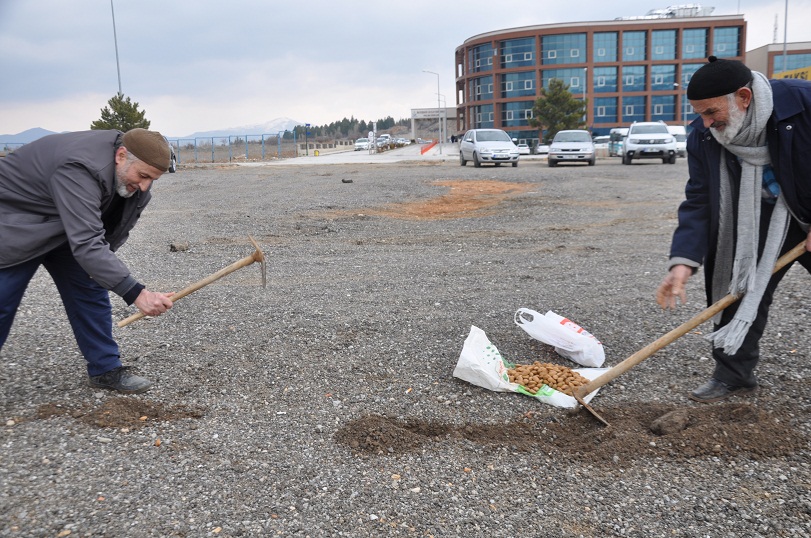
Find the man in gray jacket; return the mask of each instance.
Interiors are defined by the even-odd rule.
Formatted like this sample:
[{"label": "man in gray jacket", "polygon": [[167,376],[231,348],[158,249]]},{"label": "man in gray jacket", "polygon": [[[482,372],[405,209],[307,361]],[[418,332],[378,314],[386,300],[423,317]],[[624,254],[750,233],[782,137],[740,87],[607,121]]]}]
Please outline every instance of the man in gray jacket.
[{"label": "man in gray jacket", "polygon": [[23,146],[0,160],[0,351],[8,337],[14,317],[29,282],[41,265],[49,272],[59,292],[78,345],[86,361],[90,386],[126,393],[140,393],[149,389],[151,382],[130,372],[121,364],[118,346],[112,335],[112,313],[108,290],[122,297],[127,304],[134,304],[145,315],[158,316],[172,307],[171,293],[150,292],[132,276],[128,268],[114,253],[125,241],[151,197],[150,186],[170,167],[170,149],[160,133],[143,129],[134,129],[124,134],[115,130],[78,132],[50,135]]}]

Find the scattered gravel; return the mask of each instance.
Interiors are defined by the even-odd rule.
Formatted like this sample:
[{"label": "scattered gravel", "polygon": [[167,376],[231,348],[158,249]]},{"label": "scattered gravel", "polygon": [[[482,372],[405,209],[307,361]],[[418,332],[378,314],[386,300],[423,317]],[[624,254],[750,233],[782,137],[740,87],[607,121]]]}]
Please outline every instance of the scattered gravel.
[{"label": "scattered gravel", "polygon": [[[591,404],[613,423],[607,430],[587,413],[549,407],[523,395],[491,392],[451,377],[470,325],[481,327],[506,358],[515,362],[551,361],[575,367],[515,326],[512,315],[520,307],[561,313],[578,322],[603,342],[610,367],[703,309],[702,276],[690,282],[689,303],[674,314],[661,313],[652,296],[665,271],[667,252],[688,167],[682,158],[674,165],[601,160],[595,167],[556,167],[531,159],[517,167],[460,167],[457,162],[183,168],[155,183],[153,201],[120,254],[150,290],[178,290],[252,253],[251,234],[267,253],[267,289],[263,290],[258,266],[246,267],[183,299],[166,315],[115,329],[125,362],[156,383],[147,395],[122,396],[86,387],[84,366],[52,282],[43,271],[32,281],[0,360],[0,536],[146,536],[559,537],[798,537],[811,535],[811,473],[809,469],[809,327],[811,296],[808,273],[795,266],[778,290],[762,349],[759,395],[712,407],[690,403],[686,394],[710,375],[709,346],[700,334],[688,334],[602,389]],[[112,298],[116,321],[134,312],[119,299]]]}]

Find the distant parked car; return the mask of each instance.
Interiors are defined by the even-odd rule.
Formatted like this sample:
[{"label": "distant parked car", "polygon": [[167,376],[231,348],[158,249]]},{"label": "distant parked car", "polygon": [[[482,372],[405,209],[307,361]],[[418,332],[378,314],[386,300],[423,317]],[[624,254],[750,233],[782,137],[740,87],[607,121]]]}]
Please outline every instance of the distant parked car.
[{"label": "distant parked car", "polygon": [[466,132],[460,143],[460,166],[465,166],[468,160],[473,161],[475,167],[480,167],[482,163],[493,163],[496,167],[503,163],[510,163],[517,168],[520,154],[514,142],[507,133],[499,129],[473,129]]},{"label": "distant parked car", "polygon": [[630,127],[627,137],[624,143],[622,160],[623,164],[630,165],[634,160],[643,159],[661,159],[664,164],[675,164],[677,156],[677,146],[675,137],[669,132],[668,127],[664,122],[634,122]]},{"label": "distant parked car", "polygon": [[548,157],[548,166],[553,167],[562,162],[584,162],[591,166],[595,164],[596,160],[595,149],[590,133],[585,130],[566,130],[557,132],[549,148]]},{"label": "distant parked car", "polygon": [[535,151],[536,155],[547,155],[549,151],[549,145],[541,142],[539,142],[539,143],[536,147]]},{"label": "distant parked car", "polygon": [[364,150],[368,150],[369,148],[369,139],[367,138],[358,138],[355,142],[354,146],[354,150],[357,151]]},{"label": "distant parked car", "polygon": [[170,164],[168,170],[169,173],[175,173],[177,168],[177,161],[175,152],[173,147],[172,144],[169,144],[170,154]]},{"label": "distant parked car", "polygon": [[522,143],[518,143],[517,146],[520,155],[529,155],[530,153],[530,149],[528,145],[529,144]]}]

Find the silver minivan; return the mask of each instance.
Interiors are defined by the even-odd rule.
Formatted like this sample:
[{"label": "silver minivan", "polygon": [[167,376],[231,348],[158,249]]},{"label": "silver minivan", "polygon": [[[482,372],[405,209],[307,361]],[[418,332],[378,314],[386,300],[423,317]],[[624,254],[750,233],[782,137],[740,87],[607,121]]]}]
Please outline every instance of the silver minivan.
[{"label": "silver minivan", "polygon": [[562,162],[584,162],[591,166],[595,165],[596,161],[596,156],[595,149],[592,138],[589,132],[585,130],[564,130],[557,133],[549,147],[548,156],[548,166],[553,167]]}]

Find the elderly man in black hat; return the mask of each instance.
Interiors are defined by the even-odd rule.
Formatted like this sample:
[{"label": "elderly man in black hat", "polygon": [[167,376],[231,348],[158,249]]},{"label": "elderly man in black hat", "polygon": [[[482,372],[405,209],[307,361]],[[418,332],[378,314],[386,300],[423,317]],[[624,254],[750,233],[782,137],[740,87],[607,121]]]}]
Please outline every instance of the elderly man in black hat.
[{"label": "elderly man in black hat", "polygon": [[170,151],[167,141],[160,133],[143,129],[134,129],[125,133],[115,130],[78,132],[50,135],[23,146],[0,160],[0,351],[8,337],[14,317],[29,282],[41,265],[49,272],[59,292],[79,348],[86,360],[90,386],[126,393],[140,393],[149,389],[151,382],[130,372],[120,361],[119,348],[112,335],[112,315],[108,289],[149,316],[160,315],[172,307],[171,294],[151,292],[135,279],[114,253],[125,241],[151,197],[150,186],[170,167]]},{"label": "elderly man in black hat", "polygon": [[719,59],[711,56],[709,62],[696,71],[688,86],[687,95],[694,110],[700,117],[693,122],[687,145],[689,173],[685,200],[678,209],[679,223],[672,240],[669,272],[657,290],[657,302],[664,308],[675,308],[677,300],[686,301],[685,284],[703,263],[708,303],[713,303],[729,293],[744,297],[714,318],[715,331],[708,337],[713,344],[714,371],[712,377],[689,395],[692,400],[706,403],[719,401],[734,395],[752,394],[759,387],[754,372],[759,359],[759,341],[764,331],[774,292],[789,266],[771,276],[775,262],[780,255],[804,240],[807,251],[798,260],[811,273],[811,158],[811,83],[792,79],[768,80],[763,74],[752,71],[739,61]]}]

